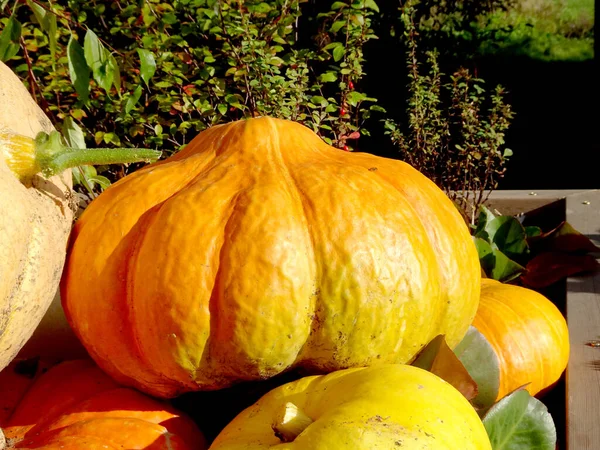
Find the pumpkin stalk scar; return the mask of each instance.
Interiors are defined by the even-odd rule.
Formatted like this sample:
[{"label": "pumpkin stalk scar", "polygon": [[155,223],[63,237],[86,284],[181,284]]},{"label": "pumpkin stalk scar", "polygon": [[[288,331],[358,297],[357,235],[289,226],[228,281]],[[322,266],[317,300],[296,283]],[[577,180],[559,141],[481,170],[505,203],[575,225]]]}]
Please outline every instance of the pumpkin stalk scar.
[{"label": "pumpkin stalk scar", "polygon": [[277,437],[283,442],[292,442],[310,425],[315,422],[292,402],[286,402],[277,410],[272,427],[276,437]]},{"label": "pumpkin stalk scar", "polygon": [[23,184],[30,184],[32,179],[36,174],[40,173],[49,178],[70,168],[82,165],[97,165],[138,162],[142,161],[151,162],[158,160],[161,155],[160,151],[145,149],[121,148],[72,148],[63,144],[61,135],[56,130],[50,133],[40,132],[34,139],[5,130],[0,130],[0,152],[4,157],[9,168]]}]

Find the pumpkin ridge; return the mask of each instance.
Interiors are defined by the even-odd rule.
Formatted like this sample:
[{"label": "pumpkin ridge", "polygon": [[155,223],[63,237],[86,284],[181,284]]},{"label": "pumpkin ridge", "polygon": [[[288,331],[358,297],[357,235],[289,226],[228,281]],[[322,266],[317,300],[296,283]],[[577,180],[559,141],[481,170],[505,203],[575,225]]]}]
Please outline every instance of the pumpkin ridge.
[{"label": "pumpkin ridge", "polygon": [[[143,340],[135,323],[134,318],[136,308],[133,300],[135,268],[139,251],[145,240],[148,231],[163,207],[169,199],[180,193],[176,192],[168,199],[156,205],[140,216],[136,224],[131,230],[136,230],[134,240],[128,247],[128,254],[133,255],[129,258],[126,258],[123,262],[125,269],[126,284],[125,297],[119,300],[125,302],[127,314],[124,319],[128,325],[125,332],[131,336],[131,340],[135,347],[131,349],[131,353],[146,365],[146,373],[151,372],[151,376],[157,380],[164,380],[164,384],[158,381],[153,382],[152,385],[160,387],[174,383],[183,388],[190,386],[165,375],[163,371],[154,369],[156,368],[147,357],[141,345]],[[135,386],[139,384],[134,380],[129,377]]]},{"label": "pumpkin ridge", "polygon": [[[359,153],[357,159],[360,165],[373,173],[377,177],[385,181],[406,199],[407,207],[413,209],[415,217],[424,229],[433,252],[438,257],[443,250],[439,244],[447,239],[447,234],[446,230],[447,224],[440,220],[441,227],[429,225],[424,211],[414,206],[418,203],[411,202],[412,195],[407,191],[406,184],[413,186],[409,183],[401,183],[390,177],[386,170],[396,171],[399,176],[408,175],[412,178],[420,178],[422,183],[417,185],[423,191],[423,184],[431,186],[435,184],[406,162],[397,160],[376,160],[371,154]],[[440,285],[440,301],[435,309],[437,313],[437,328],[456,334],[454,329],[455,324],[445,323],[445,317],[449,317],[451,310],[451,303],[457,301],[456,295],[452,296],[450,292],[451,283],[449,282],[448,267],[444,265],[449,261],[445,258],[436,257],[436,266],[438,270],[438,278]],[[473,320],[477,310],[473,307],[469,323]],[[421,195],[422,199],[428,197],[433,192],[428,192]],[[449,341],[449,345],[456,344],[460,341]],[[459,301],[463,299],[462,286],[460,286],[461,295]],[[472,262],[479,264],[477,259],[472,259]],[[446,202],[450,201],[446,198],[442,199]],[[479,292],[476,297],[479,298]]]},{"label": "pumpkin ridge", "polygon": [[[296,361],[293,366],[301,365],[305,360],[310,358],[303,357],[305,349],[310,346],[313,334],[312,330],[318,328],[317,317],[317,305],[323,301],[320,295],[320,288],[322,276],[322,270],[315,252],[315,239],[308,219],[307,208],[307,199],[305,194],[300,187],[292,171],[288,166],[289,163],[285,157],[287,153],[282,152],[281,147],[281,138],[276,121],[270,120],[269,125],[277,137],[273,141],[277,147],[273,153],[277,158],[282,172],[291,185],[290,192],[296,192],[296,199],[301,207],[302,215],[302,220],[306,227],[310,245],[308,259],[313,262],[313,267],[311,279],[314,280],[314,285],[312,305],[313,305],[312,311],[306,313],[311,315],[310,331],[307,338],[296,354]],[[305,148],[313,148],[318,152],[319,148],[306,141],[305,136],[302,134],[302,140]]]},{"label": "pumpkin ridge", "polygon": [[[179,212],[177,204],[204,193],[206,185],[210,185],[223,194],[223,190],[218,186],[237,180],[235,172],[218,170],[219,165],[215,165],[211,160],[194,178],[187,186],[168,199],[153,208],[153,218],[148,217],[148,230],[152,229],[155,222],[162,224],[172,215]],[[183,388],[189,388],[196,385],[191,381],[182,384],[180,377],[173,377],[171,370],[181,373],[185,373],[184,380],[197,379],[198,374],[182,366],[180,361],[172,364],[167,376],[165,368],[159,360],[159,356],[153,355],[157,349],[145,346],[147,339],[141,338],[139,334],[140,330],[147,327],[144,320],[135,318],[141,305],[135,305],[131,301],[133,322],[132,330],[136,330],[136,342],[147,363],[146,369],[152,367],[153,372],[160,372],[167,384],[163,385],[160,390],[169,389],[174,390],[173,383]],[[143,263],[141,253],[155,245],[156,233],[146,231],[136,239],[137,246],[133,253],[129,269],[128,276],[132,283],[128,290],[130,297],[135,296],[136,288],[135,282]],[[227,221],[227,216],[231,214],[232,199],[230,198],[223,202],[226,206],[220,214],[214,211],[212,215],[220,217],[219,222]],[[233,186],[232,198],[239,193],[245,187]],[[221,246],[226,245],[226,239],[221,231]],[[186,351],[188,362],[196,359]],[[232,156],[224,154],[221,158],[221,164],[224,158],[228,160]],[[147,318],[147,313],[140,310],[139,314]],[[205,351],[209,343],[208,340],[203,343]],[[200,361],[208,355],[198,355]],[[213,288],[219,284],[212,280]],[[166,246],[162,240],[158,245]],[[160,359],[165,351],[163,346]],[[199,251],[206,251],[206,249],[199,249]],[[220,143],[226,146],[227,142]],[[184,245],[190,245],[187,241]],[[210,301],[209,295],[206,301]],[[153,390],[156,394],[159,390]],[[198,367],[198,363],[193,365]]]},{"label": "pumpkin ridge", "polygon": [[[80,398],[75,398],[50,412],[46,411],[45,416],[35,419],[36,423],[29,428],[24,434],[24,438],[33,433],[42,430],[57,417],[61,415],[66,411],[86,401],[90,397],[87,397],[88,390],[93,390],[97,389],[92,395],[96,395],[113,390],[117,384],[104,373],[99,373],[101,381],[106,381],[106,386],[98,381],[84,389],[80,394]],[[37,381],[23,394],[18,406],[13,412],[10,418],[5,425],[5,431],[8,438],[15,434],[10,430],[16,427],[22,429],[28,427],[27,420],[21,417],[27,413],[27,409],[23,409],[30,403],[35,403],[38,395],[46,393],[45,391],[39,392],[40,388]],[[79,370],[78,374],[80,378],[88,377],[88,373],[94,374],[98,374],[98,370],[89,360],[72,360],[53,367],[39,378],[46,382],[66,370],[74,367]],[[59,378],[58,383],[67,383],[67,379]],[[56,392],[50,392],[50,396],[57,396]]]},{"label": "pumpkin ridge", "polygon": [[[218,253],[217,270],[215,274],[213,285],[209,299],[210,323],[210,329],[201,360],[208,364],[208,370],[201,365],[196,369],[196,375],[200,372],[204,371],[209,372],[217,372],[214,367],[220,365],[221,363],[218,357],[218,352],[215,348],[215,340],[213,336],[218,328],[220,307],[219,296],[219,289],[224,268],[221,263],[223,259],[231,230],[234,212],[239,202],[240,192],[239,189],[229,201],[230,205],[229,211],[223,214],[228,216],[223,227],[223,236]],[[228,375],[221,378],[229,379]],[[207,374],[207,378],[211,376]]]},{"label": "pumpkin ridge", "polygon": [[[299,177],[304,179],[303,184],[309,185],[314,184],[315,180],[328,180],[329,186],[338,186],[331,191],[338,194],[342,185],[351,184],[348,188],[346,196],[357,204],[369,201],[363,192],[363,186],[377,186],[379,190],[385,190],[388,186],[388,181],[378,178],[376,183],[372,183],[371,173],[364,170],[360,164],[352,164],[352,158],[347,165],[339,161],[342,155],[349,158],[359,156],[355,154],[348,155],[340,151],[324,148],[322,154],[329,162],[316,161],[308,163],[302,160],[290,168],[293,177]],[[335,312],[331,311],[330,303],[332,299],[320,296],[320,301],[317,305],[313,329],[314,331],[306,345],[304,354],[301,359],[308,362],[309,366],[322,370],[328,369],[319,365],[322,356],[315,358],[314,352],[320,353],[320,343],[323,338],[330,339],[327,335],[327,329],[319,326],[322,322],[328,322]],[[362,288],[369,288],[364,275],[352,275],[344,283],[344,289],[353,289],[356,283],[361,284],[361,298],[355,298],[356,291],[348,298],[353,300],[348,303],[349,308],[354,311],[355,317],[347,316],[347,312],[342,313],[345,323],[349,324],[348,333],[341,335],[338,339],[351,339],[355,341],[357,336],[353,336],[359,325],[357,318],[361,319],[368,327],[381,320],[374,317],[367,317],[357,307],[364,302],[369,302],[369,293]],[[369,209],[370,217],[378,221],[379,225],[387,229],[384,214],[394,214],[394,220],[408,229],[409,219],[418,217],[414,208],[406,208],[406,212],[396,217],[392,209],[383,205],[374,204]],[[417,255],[426,256],[429,260],[434,258],[433,248],[427,241],[428,237],[425,228],[418,222],[421,228],[418,234],[420,243],[427,244],[426,248],[412,241],[405,243],[412,249],[409,255],[410,260],[414,260]],[[360,267],[359,261],[352,258],[352,248],[341,247],[338,253],[338,269],[352,272]],[[407,299],[415,297],[409,283],[403,283],[400,279],[399,284],[407,289],[404,296],[397,296],[393,293],[395,300],[394,313],[400,316],[404,315],[404,304]],[[324,243],[320,245],[321,253],[330,240],[325,224],[321,223],[318,227],[324,235],[319,235],[319,241]],[[408,202],[402,192],[397,189],[389,189],[390,195],[404,207]],[[323,218],[327,216],[327,208],[313,211],[314,218],[308,219],[310,224],[312,220],[323,222]],[[343,364],[348,355],[338,355],[333,347],[326,352],[334,352],[339,363]],[[382,362],[391,356],[384,354],[377,355],[372,351],[371,357],[384,359],[377,361],[373,358],[373,362]],[[428,266],[422,274],[429,273],[430,279],[434,279],[438,269],[431,270]],[[339,287],[324,286],[330,295],[339,296],[335,293]],[[402,345],[400,337],[394,345],[392,353],[396,353]],[[404,234],[395,232],[393,236],[404,242]],[[393,267],[384,262],[381,268],[387,271]],[[347,258],[352,259],[353,266],[347,266],[349,262],[341,263]],[[317,278],[324,278],[324,268],[321,268]],[[336,168],[334,172],[323,169],[329,165]],[[383,246],[377,256],[385,257]],[[376,240],[378,245],[382,244],[381,240],[372,235],[371,237]],[[338,304],[334,311],[341,311],[342,305]],[[376,333],[367,338],[372,340],[377,339]],[[373,286],[389,291],[389,282],[387,287]],[[430,326],[431,320],[427,320],[423,326]],[[348,229],[355,234],[356,227]],[[341,233],[347,232],[345,228],[340,228]],[[317,147],[321,145],[319,141],[313,145]],[[304,141],[304,147],[310,147]],[[363,326],[359,332],[367,329]],[[420,342],[421,347],[427,342]],[[323,329],[319,336],[319,328]],[[299,175],[293,175],[297,171]],[[404,257],[399,258],[405,261]],[[435,295],[439,297],[439,292]],[[297,180],[296,184],[300,184]]]},{"label": "pumpkin ridge", "polygon": [[[99,441],[102,445],[106,445],[115,450],[123,449],[123,445],[111,438],[111,435],[103,435],[102,438],[92,433],[79,430],[82,426],[91,425],[104,422],[117,421],[121,422],[126,421],[130,423],[135,423],[148,429],[152,429],[159,432],[159,436],[161,435],[170,434],[166,428],[162,425],[142,419],[134,417],[117,417],[109,416],[107,417],[98,417],[80,421],[74,422],[63,427],[50,430],[43,430],[39,432],[34,436],[29,439],[26,435],[18,442],[29,446],[27,447],[21,447],[17,446],[16,448],[33,449],[40,448],[45,449],[47,445],[53,445],[60,444],[63,439],[75,439],[86,438]],[[75,434],[70,434],[60,435],[72,429],[77,431]],[[123,428],[123,422],[119,424]],[[34,447],[28,447],[32,444]],[[164,430],[161,433],[160,429]]]}]

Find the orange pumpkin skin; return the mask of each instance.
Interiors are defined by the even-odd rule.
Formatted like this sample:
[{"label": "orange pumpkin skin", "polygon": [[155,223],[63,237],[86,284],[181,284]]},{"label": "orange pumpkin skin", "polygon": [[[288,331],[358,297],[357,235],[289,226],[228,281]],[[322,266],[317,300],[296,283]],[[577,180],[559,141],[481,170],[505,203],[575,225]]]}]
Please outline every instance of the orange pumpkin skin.
[{"label": "orange pumpkin skin", "polygon": [[214,127],[199,134],[185,149],[168,159],[139,170],[110,187],[89,206],[75,226],[61,293],[65,310],[72,327],[97,363],[116,379],[157,396],[171,397],[186,391],[221,388],[242,380],[264,379],[297,365],[318,373],[381,363],[406,363],[437,334],[445,334],[451,346],[460,342],[475,314],[479,298],[480,270],[477,255],[466,225],[452,203],[431,181],[405,163],[368,154],[344,152],[327,145],[307,127],[285,120],[257,118]]},{"label": "orange pumpkin skin", "polygon": [[124,388],[116,383],[89,360],[73,360],[53,367],[33,382],[16,407],[10,418],[1,424],[9,449],[42,449],[46,450],[63,449],[128,449],[139,448],[150,449],[205,450],[207,446],[203,436],[190,419],[162,402],[148,397],[130,388]]},{"label": "orange pumpkin skin", "polygon": [[505,284],[489,279],[482,279],[480,304],[473,324],[488,340],[498,356],[500,368],[500,385],[498,399],[529,382],[526,388],[533,396],[553,384],[560,378],[568,363],[570,347],[567,324],[563,315],[551,301],[535,291],[518,286]]}]

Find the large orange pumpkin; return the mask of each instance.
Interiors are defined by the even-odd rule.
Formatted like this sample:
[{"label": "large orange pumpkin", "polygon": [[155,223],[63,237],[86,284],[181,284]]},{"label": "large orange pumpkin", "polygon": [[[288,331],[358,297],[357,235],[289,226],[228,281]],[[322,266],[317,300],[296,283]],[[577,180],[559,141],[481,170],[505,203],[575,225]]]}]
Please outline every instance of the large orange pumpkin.
[{"label": "large orange pumpkin", "polygon": [[494,349],[499,359],[500,371],[500,385],[498,399],[528,383],[527,390],[534,395],[555,383],[560,377],[568,363],[570,346],[567,324],[563,315],[553,303],[542,295],[532,290],[518,286],[505,284],[489,279],[482,279],[481,297],[479,307],[473,324],[487,339]]},{"label": "large orange pumpkin", "polygon": [[164,161],[139,170],[109,188],[90,205],[75,226],[61,293],[68,320],[90,353],[103,369],[120,381],[158,396],[169,397],[185,391],[220,388],[241,380],[264,379],[297,365],[318,372],[375,364],[408,362],[436,335],[445,334],[450,345],[459,343],[475,315],[479,297],[480,271],[477,255],[466,225],[450,200],[428,179],[405,163],[368,154],[343,152],[327,145],[307,127],[284,120],[257,118],[214,127],[198,135],[184,150]]},{"label": "large orange pumpkin", "polygon": [[1,386],[0,392],[7,392],[14,401],[18,401],[10,418],[0,422],[6,440],[4,444],[9,449],[79,450],[86,449],[153,449],[204,450],[207,446],[203,436],[191,420],[164,403],[148,397],[132,389],[119,386],[89,360],[76,360],[59,364],[33,381],[14,372],[14,365],[6,368],[12,372],[0,374],[0,380],[10,382],[12,386]]}]

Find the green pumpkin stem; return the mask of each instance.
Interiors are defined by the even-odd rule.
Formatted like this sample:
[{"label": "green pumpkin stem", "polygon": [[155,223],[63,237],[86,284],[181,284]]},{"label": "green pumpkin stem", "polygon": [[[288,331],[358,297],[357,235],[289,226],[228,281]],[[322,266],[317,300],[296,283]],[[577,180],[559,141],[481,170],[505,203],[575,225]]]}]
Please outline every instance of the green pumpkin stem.
[{"label": "green pumpkin stem", "polygon": [[156,161],[161,155],[160,151],[144,149],[128,148],[89,148],[81,149],[68,147],[63,144],[61,135],[57,131],[53,131],[49,134],[43,132],[38,134],[35,140],[5,131],[0,131],[0,153],[3,153],[8,166],[23,183],[28,183],[38,172],[48,177],[61,173],[67,169],[83,165],[97,165],[130,163],[143,161],[150,162]]},{"label": "green pumpkin stem", "polygon": [[301,434],[314,421],[294,404],[290,402],[287,402],[278,409],[273,422],[272,428],[276,436],[283,442],[291,442],[295,440],[297,436]]}]

